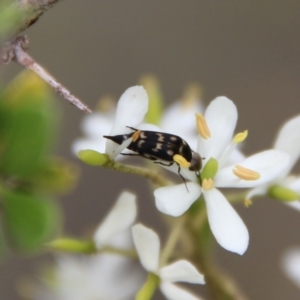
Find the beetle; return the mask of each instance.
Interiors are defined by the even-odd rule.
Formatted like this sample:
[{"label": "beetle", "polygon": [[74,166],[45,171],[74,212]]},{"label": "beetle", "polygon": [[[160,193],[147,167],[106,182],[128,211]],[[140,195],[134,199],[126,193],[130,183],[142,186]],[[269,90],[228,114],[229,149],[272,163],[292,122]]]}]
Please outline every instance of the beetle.
[{"label": "beetle", "polygon": [[178,167],[178,173],[186,185],[186,181],[180,173],[181,167],[187,167],[191,171],[195,171],[197,177],[199,177],[202,164],[202,160],[199,154],[191,149],[187,142],[180,137],[179,136],[167,133],[154,131],[146,131],[127,126],[129,128],[134,131],[130,133],[112,136],[103,136],[106,138],[120,145],[125,141],[131,138],[133,139],[127,148],[137,153],[120,153],[124,155],[141,156],[154,162],[166,166],[170,166],[175,163]]}]

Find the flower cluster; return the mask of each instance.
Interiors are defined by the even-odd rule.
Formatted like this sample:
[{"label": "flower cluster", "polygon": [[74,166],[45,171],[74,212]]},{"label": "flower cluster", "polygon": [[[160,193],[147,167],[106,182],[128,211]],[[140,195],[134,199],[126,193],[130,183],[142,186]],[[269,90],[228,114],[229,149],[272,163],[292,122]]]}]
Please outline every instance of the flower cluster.
[{"label": "flower cluster", "polygon": [[[178,173],[178,165],[185,182],[177,185],[163,186],[154,190],[155,205],[161,213],[177,218],[187,212],[195,201],[204,201],[206,206],[207,218],[211,231],[219,245],[227,250],[242,255],[247,250],[249,242],[249,234],[246,226],[223,193],[222,188],[251,188],[241,200],[248,204],[251,198],[260,195],[267,195],[283,201],[300,210],[299,200],[300,196],[300,177],[288,176],[300,155],[300,116],[296,116],[285,124],[280,131],[273,149],[265,150],[247,157],[238,148],[247,137],[248,131],[235,134],[235,129],[238,118],[237,108],[231,100],[225,97],[218,97],[209,104],[204,112],[202,108],[195,112],[195,106],[184,115],[185,122],[178,122],[181,112],[178,103],[169,110],[160,122],[161,128],[153,124],[144,123],[149,101],[147,93],[142,86],[128,88],[118,101],[113,121],[111,112],[108,118],[94,115],[86,119],[85,126],[85,132],[89,134],[89,138],[76,141],[73,148],[74,152],[91,149],[107,155],[112,162],[129,146],[134,139],[134,135],[124,140],[120,145],[110,140],[101,139],[101,145],[93,142],[93,133],[112,136],[121,135],[125,136],[132,131],[128,127],[159,132],[165,132],[166,128],[169,133],[179,135],[191,145],[194,152],[199,154],[202,159],[202,168],[196,172],[189,170],[190,162],[174,160],[172,165],[165,163],[163,167],[174,173]],[[156,232],[138,223],[132,227],[133,240],[142,265],[157,281],[163,294],[169,299],[199,299],[188,292],[180,288],[172,283],[179,281],[204,284],[204,278],[191,263],[185,260],[180,260],[169,265],[160,265],[160,243]],[[107,229],[98,229],[95,238],[97,246],[106,245],[111,236],[108,232],[113,231],[118,232],[120,228],[125,227],[116,220],[121,219],[121,214],[117,218],[109,216],[105,222]],[[122,213],[122,217],[127,226],[133,222],[130,212],[133,206],[128,205],[126,213]],[[192,134],[192,122],[195,129]]]}]

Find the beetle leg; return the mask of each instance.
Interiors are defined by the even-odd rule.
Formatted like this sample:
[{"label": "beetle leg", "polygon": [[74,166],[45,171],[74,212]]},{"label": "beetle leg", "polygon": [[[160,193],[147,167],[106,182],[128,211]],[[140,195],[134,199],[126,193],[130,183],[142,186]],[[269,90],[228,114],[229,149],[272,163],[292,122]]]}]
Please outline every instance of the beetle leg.
[{"label": "beetle leg", "polygon": [[163,163],[159,161],[157,161],[153,162],[164,166],[170,166],[174,164],[174,162],[167,163]]},{"label": "beetle leg", "polygon": [[185,178],[181,175],[180,171],[181,169],[180,165],[176,163],[178,166],[178,174],[182,179],[188,192],[190,191],[188,190]]},{"label": "beetle leg", "polygon": [[156,158],[149,156],[143,155],[145,154],[135,153],[120,153],[120,154],[128,156],[138,156],[151,160],[156,160]]},{"label": "beetle leg", "polygon": [[128,126],[125,126],[128,128],[133,130],[134,131],[138,131],[138,129]]},{"label": "beetle leg", "polygon": [[[180,171],[181,169],[180,165],[176,163],[178,166],[178,174],[181,178],[183,181],[188,192],[190,191],[188,190],[185,178],[181,175]],[[174,164],[174,162],[170,162],[169,164],[163,163],[159,161],[155,161],[154,163],[155,163],[166,166],[170,166]]]}]

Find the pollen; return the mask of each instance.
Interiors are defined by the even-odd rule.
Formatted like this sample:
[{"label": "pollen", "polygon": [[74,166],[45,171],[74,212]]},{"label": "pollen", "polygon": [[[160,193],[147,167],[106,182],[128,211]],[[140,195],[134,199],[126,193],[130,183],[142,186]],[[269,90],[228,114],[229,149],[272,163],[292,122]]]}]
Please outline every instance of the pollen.
[{"label": "pollen", "polygon": [[140,131],[138,130],[139,131],[135,131],[132,137],[132,139],[134,142],[138,139],[140,135]]},{"label": "pollen", "polygon": [[244,202],[245,207],[247,207],[247,208],[251,206],[253,203],[251,199],[245,199]]},{"label": "pollen", "polygon": [[246,168],[236,164],[235,169],[232,170],[235,175],[241,179],[249,181],[256,180],[258,180],[260,178],[260,174],[257,172]]},{"label": "pollen", "polygon": [[211,137],[211,134],[206,122],[206,121],[203,115],[199,113],[196,113],[196,124],[198,132],[203,139],[207,139]]},{"label": "pollen", "polygon": [[242,142],[247,138],[248,134],[248,130],[244,130],[246,131],[239,133],[234,137],[233,142],[237,144]]},{"label": "pollen", "polygon": [[214,188],[214,182],[212,178],[206,179],[205,177],[202,182],[202,188],[205,190],[209,190],[213,188]]},{"label": "pollen", "polygon": [[186,168],[190,167],[190,163],[182,156],[178,154],[174,155],[173,158],[174,162],[178,163],[179,165],[180,166],[184,168]]}]

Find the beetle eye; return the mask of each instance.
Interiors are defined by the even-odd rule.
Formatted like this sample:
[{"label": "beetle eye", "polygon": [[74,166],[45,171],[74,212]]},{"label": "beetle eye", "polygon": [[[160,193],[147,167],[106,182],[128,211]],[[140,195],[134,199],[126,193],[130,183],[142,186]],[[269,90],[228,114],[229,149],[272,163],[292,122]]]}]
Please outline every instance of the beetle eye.
[{"label": "beetle eye", "polygon": [[192,160],[191,158],[189,170],[192,171],[199,171],[201,168],[202,164],[202,160],[199,154],[197,153],[193,153]]}]

